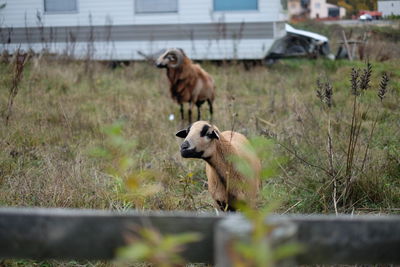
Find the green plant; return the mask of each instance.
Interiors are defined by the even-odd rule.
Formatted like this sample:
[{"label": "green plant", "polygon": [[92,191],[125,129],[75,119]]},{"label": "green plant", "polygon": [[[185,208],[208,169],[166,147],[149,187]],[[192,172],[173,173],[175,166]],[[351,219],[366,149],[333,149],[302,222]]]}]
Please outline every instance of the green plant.
[{"label": "green plant", "polygon": [[[104,159],[107,163],[106,171],[114,178],[115,182],[114,192],[117,194],[117,198],[126,202],[126,207],[130,207],[131,202],[136,209],[143,209],[145,199],[161,191],[161,186],[156,180],[162,176],[153,170],[150,171],[136,170],[137,166],[136,158],[131,155],[133,151],[137,153],[137,142],[127,140],[123,135],[124,121],[117,121],[111,125],[104,127],[103,131],[106,136],[106,141],[102,147],[98,147],[92,150],[92,155]],[[196,233],[187,233],[163,235],[155,229],[144,227],[138,227],[135,232],[138,234],[135,237],[131,236],[129,241],[130,245],[119,249],[118,259],[123,260],[150,262],[159,266],[166,267],[184,263],[184,259],[178,254],[184,250],[184,244],[196,241],[200,239],[200,235]]]},{"label": "green plant", "polygon": [[91,154],[96,157],[103,159],[106,163],[105,171],[114,178],[114,191],[116,195],[116,198],[124,202],[126,207],[130,207],[133,205],[137,209],[142,209],[145,201],[147,197],[161,191],[161,186],[157,180],[161,175],[157,172],[153,170],[136,170],[137,164],[137,159],[131,155],[138,152],[136,149],[137,143],[135,140],[131,141],[124,138],[123,131],[124,121],[117,121],[111,125],[104,127],[103,131],[106,136],[106,139],[103,147],[98,147],[92,150]]},{"label": "green plant", "polygon": [[9,96],[8,100],[7,109],[5,112],[5,121],[6,125],[8,125],[12,113],[12,109],[14,102],[14,100],[18,93],[19,89],[19,85],[21,81],[25,65],[26,64],[28,59],[28,55],[20,52],[19,48],[15,54],[12,66],[12,80],[11,85],[9,91]]},{"label": "green plant", "polygon": [[337,185],[338,187],[337,174],[334,165],[334,152],[332,140],[331,116],[332,101],[333,95],[333,89],[331,83],[327,82],[323,84],[317,79],[317,96],[322,102],[326,104],[327,120],[327,153],[329,166],[326,172],[330,178],[333,184],[333,194],[332,192],[333,199],[333,203],[336,215],[338,213],[337,208]]},{"label": "green plant", "polygon": [[385,19],[390,20],[399,20],[400,19],[400,15],[396,15],[392,14],[392,15],[385,16]]},{"label": "green plant", "polygon": [[[249,221],[251,226],[250,235],[248,239],[237,241],[233,243],[233,250],[236,252],[230,256],[234,266],[252,266],[259,267],[274,266],[279,262],[292,256],[300,252],[300,247],[294,243],[290,243],[274,246],[271,241],[271,235],[276,227],[267,223],[267,218],[279,205],[279,200],[259,208],[255,208],[250,206],[245,203],[237,203],[238,208],[243,214],[245,218]],[[261,175],[263,180],[269,179],[278,173],[278,166],[284,162],[284,158],[275,156],[274,152],[275,144],[272,140],[261,137],[255,137],[250,140],[248,149],[256,153],[263,163]],[[231,160],[238,171],[250,179],[254,179],[254,174],[251,168],[246,161],[238,157],[231,157]]]},{"label": "green plant", "polygon": [[279,202],[270,204],[261,209],[255,209],[242,204],[241,209],[245,218],[251,223],[251,230],[249,238],[246,240],[237,241],[233,243],[233,248],[236,253],[232,254],[231,259],[235,267],[247,266],[262,267],[268,267],[277,265],[278,263],[287,259],[301,252],[301,248],[298,244],[291,242],[278,245],[274,245],[272,241],[272,234],[276,227],[267,223],[268,216],[277,208]]},{"label": "green plant", "polygon": [[184,259],[178,254],[183,251],[186,244],[200,240],[201,236],[196,233],[187,233],[163,235],[154,229],[148,228],[141,228],[136,231],[138,235],[135,237],[131,236],[129,242],[130,240],[131,245],[118,249],[118,259],[123,261],[144,262],[150,262],[157,266],[166,267],[170,267],[184,264]]},{"label": "green plant", "polygon": [[[369,62],[362,72],[353,68],[351,75],[351,84],[352,106],[351,121],[348,138],[347,149],[344,156],[346,163],[343,169],[341,164],[338,170],[334,165],[334,158],[339,152],[333,148],[332,138],[331,119],[332,98],[333,94],[332,87],[328,81],[324,86],[318,81],[317,86],[318,87],[317,94],[321,101],[326,104],[328,137],[327,145],[328,159],[328,166],[326,173],[333,186],[332,199],[335,212],[338,213],[338,204],[345,211],[351,209],[353,205],[358,199],[353,199],[352,194],[355,181],[361,179],[366,162],[368,153],[378,118],[378,114],[372,124],[369,135],[365,140],[365,150],[362,154],[360,143],[362,133],[361,129],[369,110],[369,106],[362,103],[361,98],[365,92],[370,88],[370,84],[372,71],[372,66]],[[388,77],[384,72],[377,95],[382,102],[387,90]]]}]

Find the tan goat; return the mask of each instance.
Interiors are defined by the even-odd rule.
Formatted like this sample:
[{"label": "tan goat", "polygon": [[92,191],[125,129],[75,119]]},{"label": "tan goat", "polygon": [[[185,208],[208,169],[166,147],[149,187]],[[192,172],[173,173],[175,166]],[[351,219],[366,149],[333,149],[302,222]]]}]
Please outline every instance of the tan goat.
[{"label": "tan goat", "polygon": [[215,87],[213,78],[197,64],[195,64],[187,57],[182,49],[172,48],[166,50],[156,61],[156,66],[159,68],[167,68],[167,76],[170,83],[170,92],[172,99],[176,101],[180,106],[180,110],[182,121],[184,117],[183,103],[189,103],[188,118],[189,116],[189,124],[191,121],[193,104],[197,105],[198,112],[198,116],[197,120],[200,120],[201,115],[200,110],[201,105],[206,101],[208,102],[211,119],[213,112],[213,108],[212,104],[215,97]]},{"label": "tan goat", "polygon": [[[206,161],[206,172],[208,180],[208,189],[216,204],[222,211],[235,211],[237,202],[243,201],[252,206],[256,204],[257,197],[259,192],[260,182],[261,162],[255,154],[248,149],[249,143],[245,136],[239,133],[230,131],[225,131],[221,133],[218,128],[205,121],[197,121],[186,129],[180,131],[175,135],[185,139],[180,148],[181,155],[185,158],[199,158]],[[239,172],[232,163],[230,157],[238,156],[243,160],[247,161],[253,172],[252,177],[246,177]]]}]

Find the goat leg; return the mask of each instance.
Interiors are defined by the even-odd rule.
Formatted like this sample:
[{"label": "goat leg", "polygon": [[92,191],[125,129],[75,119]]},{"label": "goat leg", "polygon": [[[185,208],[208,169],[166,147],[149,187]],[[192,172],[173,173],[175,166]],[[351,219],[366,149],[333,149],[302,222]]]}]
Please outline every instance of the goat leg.
[{"label": "goat leg", "polygon": [[200,108],[203,102],[204,104],[204,101],[197,101],[196,103],[198,114],[197,120],[199,121],[201,118],[201,112]]},{"label": "goat leg", "polygon": [[198,115],[197,120],[199,121],[201,119],[201,115],[200,106],[197,106]]},{"label": "goat leg", "polygon": [[192,102],[189,102],[188,116],[189,118],[188,117],[189,121],[189,124],[193,123],[192,122]]},{"label": "goat leg", "polygon": [[181,120],[184,120],[184,110],[183,105],[181,102],[180,106]]},{"label": "goat leg", "polygon": [[210,121],[212,121],[213,113],[213,108],[212,103],[210,99],[208,99],[207,102],[209,106],[210,116]]}]

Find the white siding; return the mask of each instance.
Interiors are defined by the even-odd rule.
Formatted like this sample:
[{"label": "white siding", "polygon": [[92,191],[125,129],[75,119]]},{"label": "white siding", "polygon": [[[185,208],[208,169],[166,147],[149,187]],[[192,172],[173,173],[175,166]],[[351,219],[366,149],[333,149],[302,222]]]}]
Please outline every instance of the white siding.
[{"label": "white siding", "polygon": [[[185,53],[191,58],[204,60],[208,59],[212,60],[235,59],[260,59],[264,57],[274,41],[273,39],[255,39],[251,40],[242,40],[238,42],[230,40],[211,41],[203,40],[199,40],[195,42],[181,41],[161,41],[153,42],[149,41],[121,42],[96,42],[94,45],[94,58],[101,60],[144,60],[137,52],[140,51],[147,53],[155,53],[166,47],[178,47],[184,49]],[[77,58],[84,58],[87,54],[87,43],[76,43],[73,56]],[[66,51],[65,43],[52,43],[46,48],[55,53],[62,54]],[[20,47],[25,50],[30,49],[39,51],[46,47],[38,42],[30,45],[25,44]],[[7,45],[7,49],[12,50],[19,48],[19,44]]]},{"label": "white siding", "polygon": [[119,0],[117,5],[115,1],[101,0],[103,1],[90,0],[78,0],[78,13],[66,13],[56,14],[58,13],[46,14],[44,11],[44,7],[43,0],[8,0],[6,7],[2,10],[0,14],[4,14],[4,26],[11,27],[37,26],[37,20],[36,15],[38,12],[41,16],[45,26],[81,26],[90,24],[89,15],[92,14],[92,25],[101,25],[110,24],[110,20],[114,24],[133,24],[133,0]]},{"label": "white siding", "polygon": [[4,16],[4,26],[9,27],[37,26],[37,19],[36,15],[40,14],[45,26],[81,26],[90,24],[89,15],[92,14],[92,25],[100,25],[111,24],[115,25],[134,24],[148,24],[197,23],[218,21],[225,22],[254,22],[275,21],[284,19],[283,12],[281,8],[280,0],[259,0],[259,10],[255,11],[237,11],[213,12],[213,0],[178,0],[178,13],[135,14],[134,8],[134,0],[120,0],[116,1],[102,0],[77,0],[78,12],[56,14],[58,13],[46,14],[44,11],[44,4],[43,0],[7,0],[7,6],[0,12],[0,16]]},{"label": "white siding", "polygon": [[400,1],[398,0],[396,1],[378,1],[378,11],[382,12],[382,14],[385,18],[385,16],[396,15],[400,15]]},{"label": "white siding", "polygon": [[[281,7],[281,0],[259,0],[258,5],[259,9],[255,11],[235,11],[213,12],[213,0],[178,0],[178,13],[135,14],[135,5],[134,0],[120,0],[116,1],[104,0],[77,0],[78,12],[45,14],[43,0],[6,0],[8,5],[0,12],[0,25],[3,29],[9,27],[18,28],[42,26],[46,27],[69,26],[77,27],[82,26],[129,25],[186,24],[221,22],[229,23],[234,22],[272,22],[283,21],[286,17]],[[213,40],[201,40],[139,41],[95,42],[95,51],[94,56],[99,59],[127,60],[134,59],[143,59],[136,52],[152,53],[167,47],[182,47],[191,58],[198,59],[259,59],[264,57],[275,39],[266,37],[263,39],[244,39],[237,41],[231,39]],[[71,44],[62,43],[60,39],[54,43],[48,44],[37,43],[25,44],[3,44],[0,48],[12,50],[20,46],[24,49],[30,48],[39,51],[45,48],[53,52],[62,53],[66,50],[71,50]],[[87,42],[75,42],[74,47],[74,55],[79,58],[86,56]],[[282,25],[274,24],[273,37],[277,38],[283,36]],[[41,16],[43,25],[38,24],[37,13]]]}]

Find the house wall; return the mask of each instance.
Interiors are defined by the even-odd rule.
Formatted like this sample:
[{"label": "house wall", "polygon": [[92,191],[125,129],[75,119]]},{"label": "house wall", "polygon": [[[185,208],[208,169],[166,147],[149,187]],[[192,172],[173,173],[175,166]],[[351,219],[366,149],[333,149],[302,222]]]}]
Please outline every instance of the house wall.
[{"label": "house wall", "polygon": [[346,11],[345,8],[336,6],[328,3],[327,2],[326,0],[311,0],[310,3],[310,18],[314,19],[318,17],[321,18],[327,18],[328,16],[328,9],[331,8],[338,7],[339,9],[340,18],[344,17],[346,15]]},{"label": "house wall", "polygon": [[326,6],[328,11],[329,8],[339,8],[339,17],[341,18],[345,17],[346,13],[346,9],[343,7],[338,6],[331,4],[327,3]]},{"label": "house wall", "polygon": [[345,17],[347,13],[346,14],[346,9],[343,7],[339,7],[340,11],[340,18],[344,18]]},{"label": "house wall", "polygon": [[315,18],[319,17],[320,18],[324,18],[328,16],[328,11],[326,3],[326,0],[311,0],[310,3],[310,18],[314,19]]},{"label": "house wall", "polygon": [[382,12],[382,15],[383,17],[393,15],[400,15],[400,2],[399,0],[395,1],[391,1],[382,0],[378,1],[378,11]]},{"label": "house wall", "polygon": [[[24,49],[31,49],[38,51],[45,49],[55,53],[67,53],[81,59],[87,55],[88,47],[93,51],[93,57],[99,59],[119,60],[144,59],[138,54],[138,50],[148,55],[167,47],[182,47],[193,59],[254,59],[261,58],[265,55],[275,39],[285,35],[284,24],[285,17],[279,0],[258,0],[258,10],[250,11],[213,12],[213,0],[178,0],[178,13],[157,13],[135,14],[135,0],[121,0],[117,1],[101,0],[77,0],[78,12],[62,13],[44,13],[44,0],[7,0],[7,5],[0,13],[2,25],[0,29],[0,41],[3,45],[3,49],[13,50],[20,46]],[[38,17],[42,20],[39,24]]]}]

